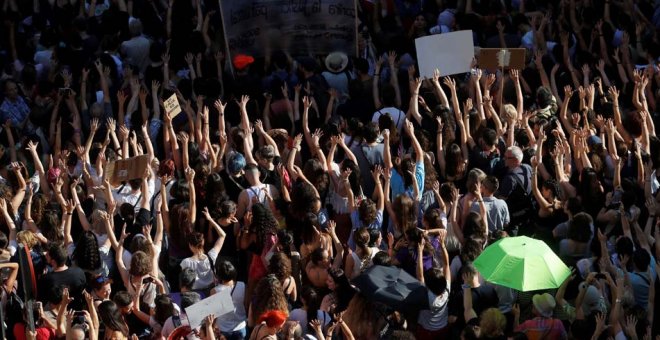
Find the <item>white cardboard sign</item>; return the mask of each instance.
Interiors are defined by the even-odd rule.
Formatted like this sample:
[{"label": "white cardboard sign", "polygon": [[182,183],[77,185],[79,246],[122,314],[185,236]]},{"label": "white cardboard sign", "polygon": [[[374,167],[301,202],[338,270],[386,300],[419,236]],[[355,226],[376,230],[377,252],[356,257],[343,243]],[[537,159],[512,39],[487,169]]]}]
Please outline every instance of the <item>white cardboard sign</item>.
[{"label": "white cardboard sign", "polygon": [[415,40],[417,54],[419,73],[421,78],[431,78],[435,69],[439,69],[441,76],[445,76],[462,73],[466,73],[471,71],[471,66],[474,55],[474,50],[473,35],[471,30],[459,31],[422,37]]},{"label": "white cardboard sign", "polygon": [[176,95],[177,94],[174,94],[166,100],[163,104],[164,106],[165,112],[169,114],[171,118],[175,117],[182,111]]},{"label": "white cardboard sign", "polygon": [[191,329],[197,329],[202,323],[203,319],[210,314],[214,314],[214,316],[218,317],[228,313],[233,313],[235,308],[234,307],[231,295],[231,290],[221,290],[221,291],[202,300],[184,309],[185,310]]}]

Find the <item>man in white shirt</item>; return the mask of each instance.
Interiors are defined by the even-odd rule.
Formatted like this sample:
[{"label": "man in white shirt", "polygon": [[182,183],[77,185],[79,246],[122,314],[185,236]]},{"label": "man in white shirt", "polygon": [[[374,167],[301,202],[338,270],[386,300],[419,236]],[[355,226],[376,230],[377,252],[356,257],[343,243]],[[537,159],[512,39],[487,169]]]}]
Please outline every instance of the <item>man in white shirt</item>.
[{"label": "man in white shirt", "polygon": [[150,61],[149,56],[151,41],[142,35],[143,28],[140,19],[132,19],[129,23],[129,30],[132,36],[131,40],[124,41],[121,45],[121,54],[125,56],[128,63],[138,67],[141,73],[145,71]]}]

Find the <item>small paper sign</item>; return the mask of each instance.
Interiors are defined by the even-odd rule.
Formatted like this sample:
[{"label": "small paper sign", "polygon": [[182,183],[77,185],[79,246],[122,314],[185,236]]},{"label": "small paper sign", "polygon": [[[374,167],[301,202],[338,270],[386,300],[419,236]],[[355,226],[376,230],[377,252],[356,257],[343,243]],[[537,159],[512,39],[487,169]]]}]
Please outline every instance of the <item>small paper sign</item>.
[{"label": "small paper sign", "polygon": [[524,69],[526,64],[525,54],[527,49],[523,48],[508,48],[504,49],[496,48],[481,48],[479,51],[478,64],[479,68],[488,70],[492,72],[502,69],[508,70],[511,69]]},{"label": "small paper sign", "polygon": [[171,119],[175,117],[182,111],[176,95],[177,94],[174,94],[170,97],[163,103],[164,105],[165,112],[170,115]]},{"label": "small paper sign", "polygon": [[508,67],[511,59],[511,54],[508,50],[504,49],[503,49],[498,52],[498,65],[501,69],[502,68]]}]

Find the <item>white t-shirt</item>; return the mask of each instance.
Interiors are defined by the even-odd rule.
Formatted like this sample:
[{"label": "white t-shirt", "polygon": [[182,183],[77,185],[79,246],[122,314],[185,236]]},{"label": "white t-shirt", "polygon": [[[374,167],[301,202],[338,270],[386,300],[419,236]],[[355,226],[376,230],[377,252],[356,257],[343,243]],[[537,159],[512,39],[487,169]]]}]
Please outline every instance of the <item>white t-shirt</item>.
[{"label": "white t-shirt", "polygon": [[401,133],[405,119],[405,112],[395,107],[386,107],[377,111],[373,114],[372,121],[378,123],[379,119],[381,115],[389,115],[394,123],[395,123],[399,133]]},{"label": "white t-shirt", "polygon": [[[112,193],[115,203],[118,208],[124,203],[131,204],[135,209],[136,215],[139,211],[140,207],[140,202],[142,198],[142,194],[140,191],[133,193],[130,185],[126,184],[112,191]],[[155,184],[153,180],[149,180],[147,186],[149,193],[149,197],[152,197],[154,192],[154,186]],[[120,209],[116,209],[114,214],[118,214]]]},{"label": "white t-shirt", "polygon": [[418,324],[427,330],[432,331],[440,330],[448,325],[448,303],[450,292],[450,285],[448,285],[444,293],[438,296],[434,295],[429,289],[428,293],[428,297],[430,309],[421,310],[418,317]]},{"label": "white t-shirt", "polygon": [[190,257],[183,260],[180,265],[182,269],[191,268],[195,271],[196,275],[196,279],[194,283],[192,288],[193,290],[204,289],[209,287],[213,284],[214,280],[214,275],[212,269],[211,263],[208,256],[204,254],[201,259],[197,259],[193,257]]}]

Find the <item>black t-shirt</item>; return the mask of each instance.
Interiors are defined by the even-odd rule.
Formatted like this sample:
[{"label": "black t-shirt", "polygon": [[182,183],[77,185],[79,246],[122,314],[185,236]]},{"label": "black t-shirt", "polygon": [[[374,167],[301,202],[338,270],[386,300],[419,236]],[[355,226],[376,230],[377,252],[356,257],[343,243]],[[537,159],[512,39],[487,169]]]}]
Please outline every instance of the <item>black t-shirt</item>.
[{"label": "black t-shirt", "polygon": [[[263,183],[272,185],[279,189],[281,184],[281,178],[275,167],[273,170],[268,170],[261,167],[259,168],[261,175],[261,182]],[[275,165],[276,164],[282,161],[278,155],[274,161]]]},{"label": "black t-shirt", "polygon": [[337,114],[347,120],[351,118],[356,117],[364,124],[368,124],[372,119],[373,113],[375,110],[372,99],[369,97],[362,97],[360,98],[352,98],[348,100],[344,103],[339,105],[336,112]]},{"label": "black t-shirt", "polygon": [[240,194],[244,189],[249,187],[249,185],[243,176],[238,177],[234,177],[228,174],[225,169],[219,173],[222,178],[225,188],[227,194],[230,200],[234,202],[238,202],[238,198]]},{"label": "black t-shirt", "polygon": [[[497,308],[498,307],[499,299],[493,285],[485,284],[479,287],[471,289],[472,295],[473,308],[478,316],[485,310],[492,307]],[[450,295],[449,308],[449,315],[458,317],[456,324],[460,329],[465,326],[463,302],[463,290],[460,284],[457,282],[455,287],[452,287],[452,294]]]},{"label": "black t-shirt", "polygon": [[58,272],[50,272],[42,277],[38,284],[38,289],[39,293],[38,298],[45,303],[51,293],[51,289],[59,289],[59,287],[68,287],[70,295],[74,300],[70,305],[72,309],[81,310],[84,305],[84,302],[82,293],[86,285],[86,278],[84,272],[80,268],[74,267],[69,267],[68,269]]}]

